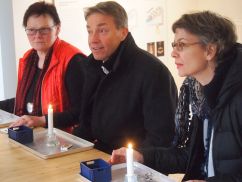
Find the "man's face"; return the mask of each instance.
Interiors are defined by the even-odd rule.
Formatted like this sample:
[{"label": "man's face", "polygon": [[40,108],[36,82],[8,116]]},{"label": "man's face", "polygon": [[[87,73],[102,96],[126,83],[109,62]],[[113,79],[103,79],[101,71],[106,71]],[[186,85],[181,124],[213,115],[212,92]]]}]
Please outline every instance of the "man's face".
[{"label": "man's face", "polygon": [[120,44],[126,37],[128,32],[127,28],[117,28],[114,21],[113,17],[108,15],[104,15],[100,13],[94,13],[90,15],[89,15],[87,19],[87,23],[88,39],[89,47],[93,55],[96,60],[105,61],[113,54]]}]

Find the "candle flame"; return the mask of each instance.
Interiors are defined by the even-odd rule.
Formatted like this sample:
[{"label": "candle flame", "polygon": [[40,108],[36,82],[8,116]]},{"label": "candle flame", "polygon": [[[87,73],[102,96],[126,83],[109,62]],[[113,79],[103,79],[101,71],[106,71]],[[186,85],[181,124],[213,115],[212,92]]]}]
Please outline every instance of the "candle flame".
[{"label": "candle flame", "polygon": [[132,144],[130,142],[128,145],[129,150],[130,149],[132,149]]},{"label": "candle flame", "polygon": [[53,109],[51,104],[49,104],[48,109]]}]

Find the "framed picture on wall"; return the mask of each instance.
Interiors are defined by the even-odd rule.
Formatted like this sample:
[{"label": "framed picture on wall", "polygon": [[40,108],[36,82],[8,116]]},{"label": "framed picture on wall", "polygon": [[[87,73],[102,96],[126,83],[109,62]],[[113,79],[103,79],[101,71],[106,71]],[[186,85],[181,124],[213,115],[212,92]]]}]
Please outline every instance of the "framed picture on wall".
[{"label": "framed picture on wall", "polygon": [[158,41],[160,42],[156,42],[156,55],[157,57],[162,56],[164,56],[164,41]]},{"label": "framed picture on wall", "polygon": [[155,42],[150,42],[148,43],[147,44],[147,51],[155,56]]}]

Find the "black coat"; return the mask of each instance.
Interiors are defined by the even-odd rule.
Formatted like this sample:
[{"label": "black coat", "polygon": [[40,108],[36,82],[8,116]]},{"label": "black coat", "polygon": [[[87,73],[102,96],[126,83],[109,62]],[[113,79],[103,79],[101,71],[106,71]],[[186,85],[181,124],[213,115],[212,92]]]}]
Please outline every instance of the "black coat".
[{"label": "black coat", "polygon": [[132,142],[135,147],[148,146],[168,146],[172,141],[174,134],[174,116],[177,99],[177,89],[171,74],[161,61],[147,52],[137,47],[130,33],[112,57],[113,64],[107,75],[101,70],[102,62],[94,59],[92,55],[89,56],[89,61],[87,71],[87,75],[84,88],[83,105],[80,118],[80,126],[74,129],[74,134],[91,141],[96,141],[96,147],[99,149],[109,153],[114,149],[127,145],[128,142]]},{"label": "black coat", "polygon": [[[207,179],[210,182],[241,182],[242,180],[242,70],[241,72],[242,64],[242,46],[237,44],[237,52],[228,71],[220,91],[219,91],[216,104],[214,108],[211,112],[211,122],[213,122],[214,128],[213,146],[212,151],[214,166],[215,176]],[[164,173],[185,173],[184,180],[193,179],[202,179],[201,170],[201,164],[203,161],[203,154],[204,150],[203,141],[203,122],[196,117],[194,117],[191,123],[188,146],[182,147],[184,148],[175,146],[167,149],[161,148],[156,148],[143,150],[144,158],[146,164]]]}]

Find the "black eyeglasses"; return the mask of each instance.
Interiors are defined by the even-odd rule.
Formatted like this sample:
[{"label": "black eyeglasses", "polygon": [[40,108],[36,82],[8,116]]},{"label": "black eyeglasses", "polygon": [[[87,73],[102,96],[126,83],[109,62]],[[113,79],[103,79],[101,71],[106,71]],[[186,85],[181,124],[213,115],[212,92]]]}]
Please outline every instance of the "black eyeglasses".
[{"label": "black eyeglasses", "polygon": [[52,25],[54,26],[40,28],[38,29],[30,28],[26,28],[25,31],[27,35],[32,36],[37,34],[38,31],[40,35],[46,35],[50,33],[53,27],[57,26],[56,25]]},{"label": "black eyeglasses", "polygon": [[172,44],[171,44],[174,49],[175,47],[177,51],[183,51],[184,47],[187,47],[198,44],[202,44],[202,42],[195,42],[191,43],[177,42],[172,42]]}]

